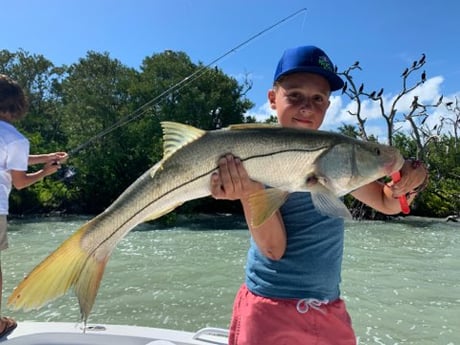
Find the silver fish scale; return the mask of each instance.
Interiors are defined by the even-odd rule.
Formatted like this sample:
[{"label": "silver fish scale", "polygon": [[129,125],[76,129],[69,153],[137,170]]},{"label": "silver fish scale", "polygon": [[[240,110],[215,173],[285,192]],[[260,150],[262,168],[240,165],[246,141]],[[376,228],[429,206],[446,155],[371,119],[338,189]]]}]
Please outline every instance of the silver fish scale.
[{"label": "silver fish scale", "polygon": [[[103,244],[96,245],[90,230],[84,240],[86,249],[101,251],[102,256],[119,241],[129,230],[147,219],[155,219],[171,211],[178,206],[188,201],[210,195],[210,176],[217,168],[217,162],[225,153],[231,153],[242,160],[250,177],[265,184],[290,192],[309,190],[305,180],[309,176],[315,176],[320,183],[336,195],[341,195],[362,185],[385,175],[382,171],[384,165],[395,156],[395,149],[389,147],[389,155],[373,158],[375,145],[332,133],[319,131],[297,130],[278,127],[268,128],[237,129],[237,130],[226,129],[208,132],[200,138],[186,145],[145,173],[130,186],[105,212],[94,219],[95,225],[90,228],[96,230],[98,238],[102,231],[108,234]],[[377,145],[385,152],[384,145]]]},{"label": "silver fish scale", "polygon": [[[261,224],[281,202],[286,192],[310,190],[314,206],[323,214],[346,217],[350,213],[337,197],[401,168],[404,161],[398,150],[383,145],[367,143],[332,133],[261,126],[242,129],[242,127],[206,132],[184,125],[164,122],[166,157],[146,172],[121,194],[119,198],[105,211],[86,224],[73,235],[59,248],[33,270],[29,277],[16,288],[11,297],[17,306],[35,308],[61,295],[72,285],[78,298],[82,317],[86,321],[93,305],[106,263],[117,243],[136,225],[147,220],[158,218],[185,202],[210,195],[210,176],[217,168],[218,159],[228,152],[240,158],[253,179],[282,190],[272,189],[265,192],[270,194],[269,201],[260,201],[260,193],[251,196],[249,202],[256,212],[251,212],[257,225]],[[63,257],[66,265],[60,266]]]}]

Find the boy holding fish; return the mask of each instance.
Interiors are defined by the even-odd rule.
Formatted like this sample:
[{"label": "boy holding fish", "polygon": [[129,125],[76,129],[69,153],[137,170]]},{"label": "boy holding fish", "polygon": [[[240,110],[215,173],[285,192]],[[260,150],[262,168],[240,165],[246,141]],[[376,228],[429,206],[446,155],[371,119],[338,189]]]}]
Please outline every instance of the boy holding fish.
[{"label": "boy holding fish", "polygon": [[[67,154],[63,152],[35,155],[29,155],[29,142],[11,123],[22,118],[27,113],[28,103],[22,88],[18,84],[18,83],[7,76],[0,74],[0,252],[8,248],[7,231],[8,200],[12,186],[18,189],[21,189],[29,186],[45,177],[54,173],[60,168],[60,163],[67,159]],[[16,320],[4,316],[0,318],[0,340],[12,332],[17,326]],[[28,165],[43,164],[42,169],[32,173],[27,173]],[[2,272],[0,266],[0,305],[1,307],[2,289]]]},{"label": "boy holding fish", "polygon": [[[229,153],[219,160],[219,171],[211,176],[211,191],[214,198],[241,201],[251,235],[251,242],[246,265],[246,278],[235,299],[230,330],[230,345],[313,344],[349,345],[356,344],[356,339],[344,301],[340,297],[341,268],[344,242],[344,218],[323,215],[315,209],[309,192],[291,193],[286,201],[275,214],[258,227],[251,226],[251,211],[249,196],[265,188],[263,184],[251,179],[240,160]],[[275,71],[273,88],[268,91],[268,98],[271,108],[276,111],[280,125],[286,127],[319,130],[330,104],[331,92],[341,89],[345,82],[334,72],[334,66],[328,56],[320,48],[312,46],[302,46],[285,51]],[[355,198],[380,212],[387,214],[397,214],[402,210],[398,197],[407,195],[409,205],[422,185],[426,185],[428,177],[427,169],[418,161],[406,160],[401,170],[401,180],[397,183],[384,184],[376,181],[357,189],[351,193]]]}]

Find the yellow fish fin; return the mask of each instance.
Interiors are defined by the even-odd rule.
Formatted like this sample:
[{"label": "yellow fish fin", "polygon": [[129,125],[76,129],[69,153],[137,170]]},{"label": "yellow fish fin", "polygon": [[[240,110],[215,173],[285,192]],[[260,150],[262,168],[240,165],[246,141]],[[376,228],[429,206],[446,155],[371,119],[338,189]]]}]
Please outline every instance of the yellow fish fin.
[{"label": "yellow fish fin", "polygon": [[149,173],[151,178],[155,178],[154,177],[157,171],[161,170],[163,167],[162,165],[164,161],[164,157],[162,160],[158,162],[150,169]]},{"label": "yellow fish fin", "polygon": [[108,255],[98,260],[93,256],[89,256],[74,287],[74,291],[78,299],[82,321],[86,324],[89,315],[93,307],[106,265],[111,255]]},{"label": "yellow fish fin", "polygon": [[207,132],[195,127],[175,122],[163,121],[161,125],[163,129],[163,143],[164,155],[163,160],[171,156],[175,152],[181,148],[203,136]]},{"label": "yellow fish fin", "polygon": [[283,205],[286,200],[289,193],[275,188],[270,188],[251,194],[249,197],[249,203],[251,211],[251,224],[253,227],[257,227],[261,225],[271,216]]},{"label": "yellow fish fin", "polygon": [[242,124],[233,124],[227,127],[230,130],[238,130],[251,129],[270,128],[277,128],[281,126],[277,124],[273,124],[253,123],[244,123]]},{"label": "yellow fish fin", "polygon": [[156,213],[150,215],[143,220],[143,222],[151,221],[159,218],[171,212],[175,209],[183,204],[184,203],[178,203],[173,206]]},{"label": "yellow fish fin", "polygon": [[90,222],[84,225],[70,237],[59,247],[38,265],[32,271],[14,290],[8,300],[8,305],[15,309],[31,310],[40,308],[45,304],[63,295],[73,286],[80,304],[82,318],[85,323],[94,303],[95,299],[106,264],[109,258],[108,256],[98,259],[83,249],[80,244],[82,238],[85,234]]}]

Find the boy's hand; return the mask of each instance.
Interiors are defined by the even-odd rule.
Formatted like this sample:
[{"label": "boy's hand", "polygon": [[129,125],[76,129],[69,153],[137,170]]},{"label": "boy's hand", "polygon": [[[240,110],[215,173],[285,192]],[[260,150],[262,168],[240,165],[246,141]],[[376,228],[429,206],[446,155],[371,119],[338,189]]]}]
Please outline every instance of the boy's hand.
[{"label": "boy's hand", "polygon": [[65,152],[54,152],[56,153],[52,153],[48,154],[48,162],[51,162],[55,164],[55,165],[59,165],[66,162],[68,158],[68,154]]},{"label": "boy's hand", "polygon": [[415,191],[421,187],[424,188],[428,182],[428,172],[424,164],[419,161],[411,159],[407,159],[401,169],[401,180],[398,182],[393,184],[391,188],[393,193],[393,197],[397,198],[408,193]]},{"label": "boy's hand", "polygon": [[240,159],[235,157],[231,154],[227,154],[219,159],[218,166],[219,166],[218,171],[212,174],[211,179],[211,195],[216,199],[220,199],[235,200],[247,198],[252,193],[258,190],[264,189],[264,187],[261,183],[251,180]]}]

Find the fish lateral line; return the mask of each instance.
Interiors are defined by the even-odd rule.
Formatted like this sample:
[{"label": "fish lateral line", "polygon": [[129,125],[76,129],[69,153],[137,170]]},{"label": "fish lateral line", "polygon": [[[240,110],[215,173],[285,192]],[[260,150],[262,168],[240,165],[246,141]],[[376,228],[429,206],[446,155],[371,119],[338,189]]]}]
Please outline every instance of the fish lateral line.
[{"label": "fish lateral line", "polygon": [[[121,223],[119,227],[106,238],[96,247],[88,254],[92,255],[103,245],[114,237],[124,226],[135,218],[138,214],[147,209],[157,202],[166,197],[188,185],[197,181],[207,176],[209,176],[219,168],[217,164],[214,169],[211,169],[203,173],[198,175],[192,179],[178,185],[170,189],[159,195],[149,203],[140,209],[134,214],[132,216]],[[327,146],[317,149],[313,150],[305,149],[297,149],[281,150],[265,154],[260,154],[251,156],[244,158],[239,158],[243,162],[247,162],[254,159],[263,158],[271,156],[275,156],[280,154],[292,152],[310,152],[327,148]],[[151,220],[157,219],[164,215],[161,211],[157,217],[150,219]],[[178,207],[183,203],[178,203],[173,209]],[[155,174],[151,178],[155,178]]]}]

